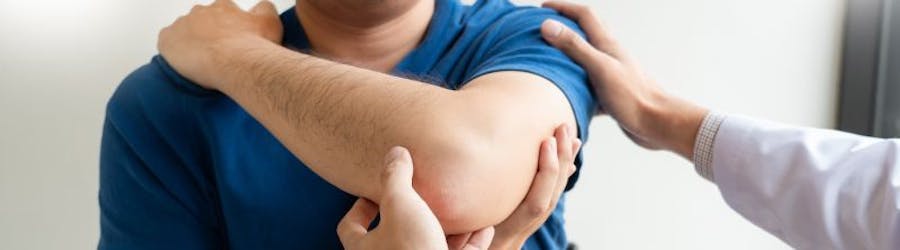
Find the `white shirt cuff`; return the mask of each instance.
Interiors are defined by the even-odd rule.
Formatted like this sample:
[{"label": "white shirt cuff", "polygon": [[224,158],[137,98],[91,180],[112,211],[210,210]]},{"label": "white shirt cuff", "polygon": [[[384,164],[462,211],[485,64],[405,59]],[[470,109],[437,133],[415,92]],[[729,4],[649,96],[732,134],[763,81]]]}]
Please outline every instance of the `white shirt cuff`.
[{"label": "white shirt cuff", "polygon": [[715,112],[709,112],[703,120],[696,137],[692,159],[695,165],[695,169],[699,175],[710,181],[714,181],[714,175],[712,166],[714,154],[713,153],[715,139],[719,131],[720,127],[726,116]]}]

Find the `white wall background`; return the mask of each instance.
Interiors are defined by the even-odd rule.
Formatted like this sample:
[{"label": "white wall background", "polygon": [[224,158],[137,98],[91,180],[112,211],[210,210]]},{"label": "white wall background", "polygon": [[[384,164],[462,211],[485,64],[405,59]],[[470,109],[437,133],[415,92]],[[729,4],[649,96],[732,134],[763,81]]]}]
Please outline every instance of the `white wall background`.
[{"label": "white wall background", "polygon": [[[105,103],[120,80],[134,68],[147,62],[155,52],[156,32],[189,9],[193,1],[163,0],[151,1],[95,0],[0,0],[0,249],[95,249],[99,230],[96,196],[99,146]],[[844,0],[677,0],[605,0],[581,2],[590,4],[643,66],[670,91],[719,110],[749,114],[783,122],[823,127],[833,125]],[[724,204],[715,187],[695,175],[689,163],[669,153],[649,152],[632,145],[608,118],[595,119],[591,141],[586,145],[587,164],[577,189],[570,196],[568,225],[572,239],[586,249],[787,249],[786,245],[744,221]],[[281,10],[290,7],[292,0],[275,1]],[[244,7],[255,1],[243,0]]]}]

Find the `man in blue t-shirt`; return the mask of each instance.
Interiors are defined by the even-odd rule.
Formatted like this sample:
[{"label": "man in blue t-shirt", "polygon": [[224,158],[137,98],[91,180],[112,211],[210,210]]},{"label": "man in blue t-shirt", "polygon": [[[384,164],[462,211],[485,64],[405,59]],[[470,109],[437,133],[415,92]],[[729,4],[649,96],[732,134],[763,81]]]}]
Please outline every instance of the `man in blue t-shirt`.
[{"label": "man in blue t-shirt", "polygon": [[[584,141],[595,104],[582,68],[542,41],[539,28],[544,19],[556,19],[574,28],[572,22],[547,9],[514,6],[505,0],[485,0],[468,7],[455,0],[297,0],[297,6],[278,16],[267,2],[243,13],[230,1],[217,1],[211,6],[197,8],[160,33],[159,56],[127,77],[109,102],[102,143],[100,193],[102,249],[341,249],[334,227],[359,196],[374,201],[384,200],[380,179],[383,155],[394,145],[408,148],[415,162],[414,186],[448,234],[463,234],[504,222],[525,198],[537,171],[539,147],[550,137],[565,138],[576,135]],[[563,226],[563,197],[541,227],[523,244],[526,249],[561,249],[567,244]],[[572,128],[553,134],[559,124],[571,124]],[[565,187],[570,189],[577,177],[576,172]]]}]

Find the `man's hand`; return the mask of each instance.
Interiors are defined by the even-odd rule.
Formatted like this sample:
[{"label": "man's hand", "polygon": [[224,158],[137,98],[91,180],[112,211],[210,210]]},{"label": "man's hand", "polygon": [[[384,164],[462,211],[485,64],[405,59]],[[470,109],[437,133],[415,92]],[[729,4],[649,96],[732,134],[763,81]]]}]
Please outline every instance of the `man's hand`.
[{"label": "man's hand", "polygon": [[[381,183],[385,194],[377,205],[363,198],[359,199],[341,221],[337,229],[341,241],[346,249],[355,250],[382,249],[391,250],[448,249],[448,243],[454,244],[453,249],[461,249],[470,250],[487,249],[491,242],[494,232],[492,227],[487,228],[463,237],[454,237],[445,239],[444,234],[437,219],[428,206],[412,187],[413,169],[413,162],[409,153],[404,147],[394,147],[388,154],[385,159],[386,166],[381,177]],[[368,226],[380,211],[381,219],[376,229],[369,231]]]},{"label": "man's hand", "polygon": [[581,65],[589,73],[594,90],[603,109],[616,120],[630,138],[640,145],[652,149],[665,149],[674,151],[689,159],[691,158],[696,134],[708,110],[665,93],[654,81],[643,74],[637,65],[608,33],[588,7],[570,3],[555,1],[549,1],[542,6],[554,9],[578,22],[585,31],[589,41],[585,41],[574,31],[554,20],[544,21],[542,28],[542,36],[552,45],[560,49]]},{"label": "man's hand", "polygon": [[166,60],[182,75],[202,86],[211,89],[219,89],[223,80],[216,78],[223,69],[226,59],[219,57],[228,54],[217,51],[225,44],[230,44],[234,48],[247,41],[258,42],[262,40],[280,44],[282,37],[282,26],[277,12],[273,4],[266,0],[261,1],[249,11],[244,11],[230,0],[217,0],[209,6],[197,5],[191,10],[189,14],[178,19],[171,25],[165,28],[160,32],[158,40],[158,50]]},{"label": "man's hand", "polygon": [[527,239],[540,228],[557,206],[558,201],[568,182],[568,178],[575,172],[576,168],[574,162],[582,143],[570,126],[563,125],[556,129],[554,137],[546,140],[542,143],[538,170],[526,198],[510,216],[500,224],[496,226],[496,235],[490,249],[520,249]]}]

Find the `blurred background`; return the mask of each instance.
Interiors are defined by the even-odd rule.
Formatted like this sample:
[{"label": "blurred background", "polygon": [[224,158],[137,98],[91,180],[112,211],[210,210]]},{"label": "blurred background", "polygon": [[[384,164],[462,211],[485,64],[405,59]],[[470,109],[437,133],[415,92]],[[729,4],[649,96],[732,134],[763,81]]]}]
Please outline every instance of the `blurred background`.
[{"label": "blurred background", "polygon": [[[156,33],[195,4],[211,1],[155,0],[0,0],[0,249],[95,249],[99,234],[99,213],[97,203],[99,145],[106,101],[126,74],[148,61],[156,52]],[[847,3],[843,0],[678,0],[600,0],[580,2],[591,5],[620,41],[667,90],[720,111],[740,113],[792,124],[831,128],[838,124],[839,95]],[[742,219],[723,202],[715,186],[696,175],[690,163],[670,153],[646,151],[632,144],[609,118],[597,118],[591,128],[592,137],[586,146],[586,163],[579,183],[569,197],[567,226],[572,240],[584,249],[789,249],[786,245]],[[294,0],[275,0],[280,10],[290,8]],[[241,0],[240,5],[249,7],[255,0]],[[527,5],[541,1],[516,1]]]}]

